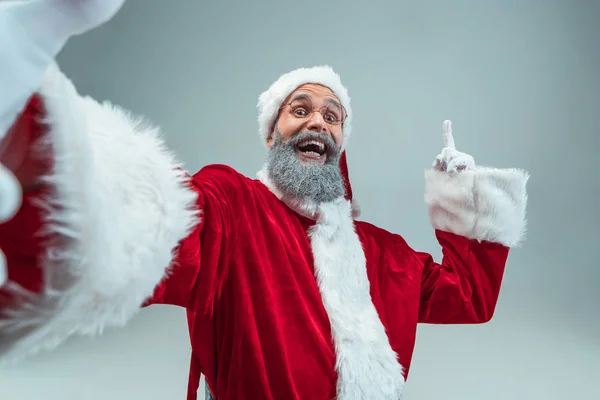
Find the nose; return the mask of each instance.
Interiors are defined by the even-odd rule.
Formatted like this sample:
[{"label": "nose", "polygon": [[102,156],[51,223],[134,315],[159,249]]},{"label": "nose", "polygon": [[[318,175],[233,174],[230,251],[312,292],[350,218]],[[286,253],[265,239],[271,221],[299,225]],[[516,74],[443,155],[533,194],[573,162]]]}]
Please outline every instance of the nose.
[{"label": "nose", "polygon": [[320,112],[313,112],[310,118],[306,127],[309,131],[328,134],[329,132],[329,128],[322,115]]}]

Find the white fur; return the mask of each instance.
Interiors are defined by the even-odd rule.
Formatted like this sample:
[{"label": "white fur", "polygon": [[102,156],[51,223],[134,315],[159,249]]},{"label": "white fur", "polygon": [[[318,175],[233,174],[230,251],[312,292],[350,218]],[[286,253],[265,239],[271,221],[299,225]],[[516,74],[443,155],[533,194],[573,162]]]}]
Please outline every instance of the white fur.
[{"label": "white fur", "polygon": [[259,96],[259,100],[257,106],[259,110],[258,120],[260,137],[265,145],[273,130],[273,125],[284,100],[297,88],[302,85],[309,83],[320,84],[327,87],[332,90],[339,99],[346,110],[348,115],[343,126],[343,138],[342,149],[345,149],[352,130],[352,112],[350,102],[350,97],[347,90],[343,85],[339,76],[330,66],[316,66],[308,68],[300,68],[281,75],[269,88]]},{"label": "white fur", "polygon": [[47,72],[41,91],[48,112],[49,136],[54,153],[55,169],[47,179],[53,190],[49,197],[40,199],[39,205],[46,210],[47,232],[57,233],[57,237],[47,243],[47,251],[41,262],[44,275],[44,289],[39,295],[26,292],[13,282],[5,286],[14,293],[25,296],[28,302],[20,303],[19,308],[8,310],[8,318],[0,319],[0,360],[4,365],[43,349],[52,349],[73,334],[97,334],[107,327],[122,326],[133,316],[165,275],[173,257],[172,251],[191,230],[198,220],[198,211],[194,209],[196,195],[188,186],[176,160],[165,148],[157,129],[131,117],[118,108],[79,96],[72,84],[53,64]]},{"label": "white fur", "polygon": [[425,200],[428,206],[430,219],[434,228],[453,233],[472,239],[499,243],[509,247],[518,246],[524,238],[526,230],[526,210],[527,200],[526,185],[530,174],[520,169],[501,169],[481,167],[476,167],[469,170],[454,173],[432,170],[426,171],[425,176],[426,181]]},{"label": "white fur", "polygon": [[398,361],[396,353],[392,349],[384,327],[378,315],[370,295],[370,284],[367,276],[365,255],[359,238],[354,227],[351,202],[341,198],[330,203],[316,204],[300,199],[288,199],[273,185],[263,168],[258,177],[273,193],[297,212],[314,219],[316,223],[309,232],[309,236],[315,262],[315,276],[330,321],[336,354],[336,370],[338,374],[337,400],[401,400],[404,387],[403,368]]}]

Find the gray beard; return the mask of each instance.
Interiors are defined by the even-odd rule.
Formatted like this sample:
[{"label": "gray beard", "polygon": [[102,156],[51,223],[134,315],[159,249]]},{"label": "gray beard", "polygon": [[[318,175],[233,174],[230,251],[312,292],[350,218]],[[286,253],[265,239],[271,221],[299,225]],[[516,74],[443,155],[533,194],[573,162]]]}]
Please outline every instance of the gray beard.
[{"label": "gray beard", "polygon": [[[266,163],[266,167],[270,180],[285,194],[297,198],[305,198],[319,203],[332,201],[344,195],[345,189],[339,165],[341,152],[336,146],[332,138],[315,132],[301,132],[284,141],[276,129],[273,139],[273,144],[268,153]],[[296,145],[301,141],[310,138],[325,140],[328,148],[327,158],[323,165],[315,163],[303,163],[296,154]]]}]

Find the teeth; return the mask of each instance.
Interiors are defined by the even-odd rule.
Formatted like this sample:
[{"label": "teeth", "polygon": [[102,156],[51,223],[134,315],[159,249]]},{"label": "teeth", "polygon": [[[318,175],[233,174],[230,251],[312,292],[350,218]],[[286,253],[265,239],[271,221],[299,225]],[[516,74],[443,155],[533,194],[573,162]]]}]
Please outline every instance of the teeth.
[{"label": "teeth", "polygon": [[323,143],[316,141],[310,141],[311,144],[316,144],[314,145],[320,146],[318,147],[322,150],[324,150],[325,146]]},{"label": "teeth", "polygon": [[324,143],[314,140],[311,140],[304,142],[300,145],[305,146],[312,144],[315,145],[319,147],[321,151],[324,151],[325,147]]}]

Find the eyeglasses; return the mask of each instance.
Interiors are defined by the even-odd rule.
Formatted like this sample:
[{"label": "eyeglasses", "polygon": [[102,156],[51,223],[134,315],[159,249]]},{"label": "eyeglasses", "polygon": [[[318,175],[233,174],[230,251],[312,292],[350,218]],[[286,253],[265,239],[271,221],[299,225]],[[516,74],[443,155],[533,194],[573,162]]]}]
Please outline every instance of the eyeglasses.
[{"label": "eyeglasses", "polygon": [[290,112],[295,118],[304,119],[310,117],[314,111],[320,112],[325,122],[330,125],[339,125],[343,123],[347,117],[346,109],[336,101],[332,99],[328,99],[328,104],[315,111],[313,104],[311,97],[307,95],[299,95],[290,102],[281,106],[280,109],[288,107]]}]

